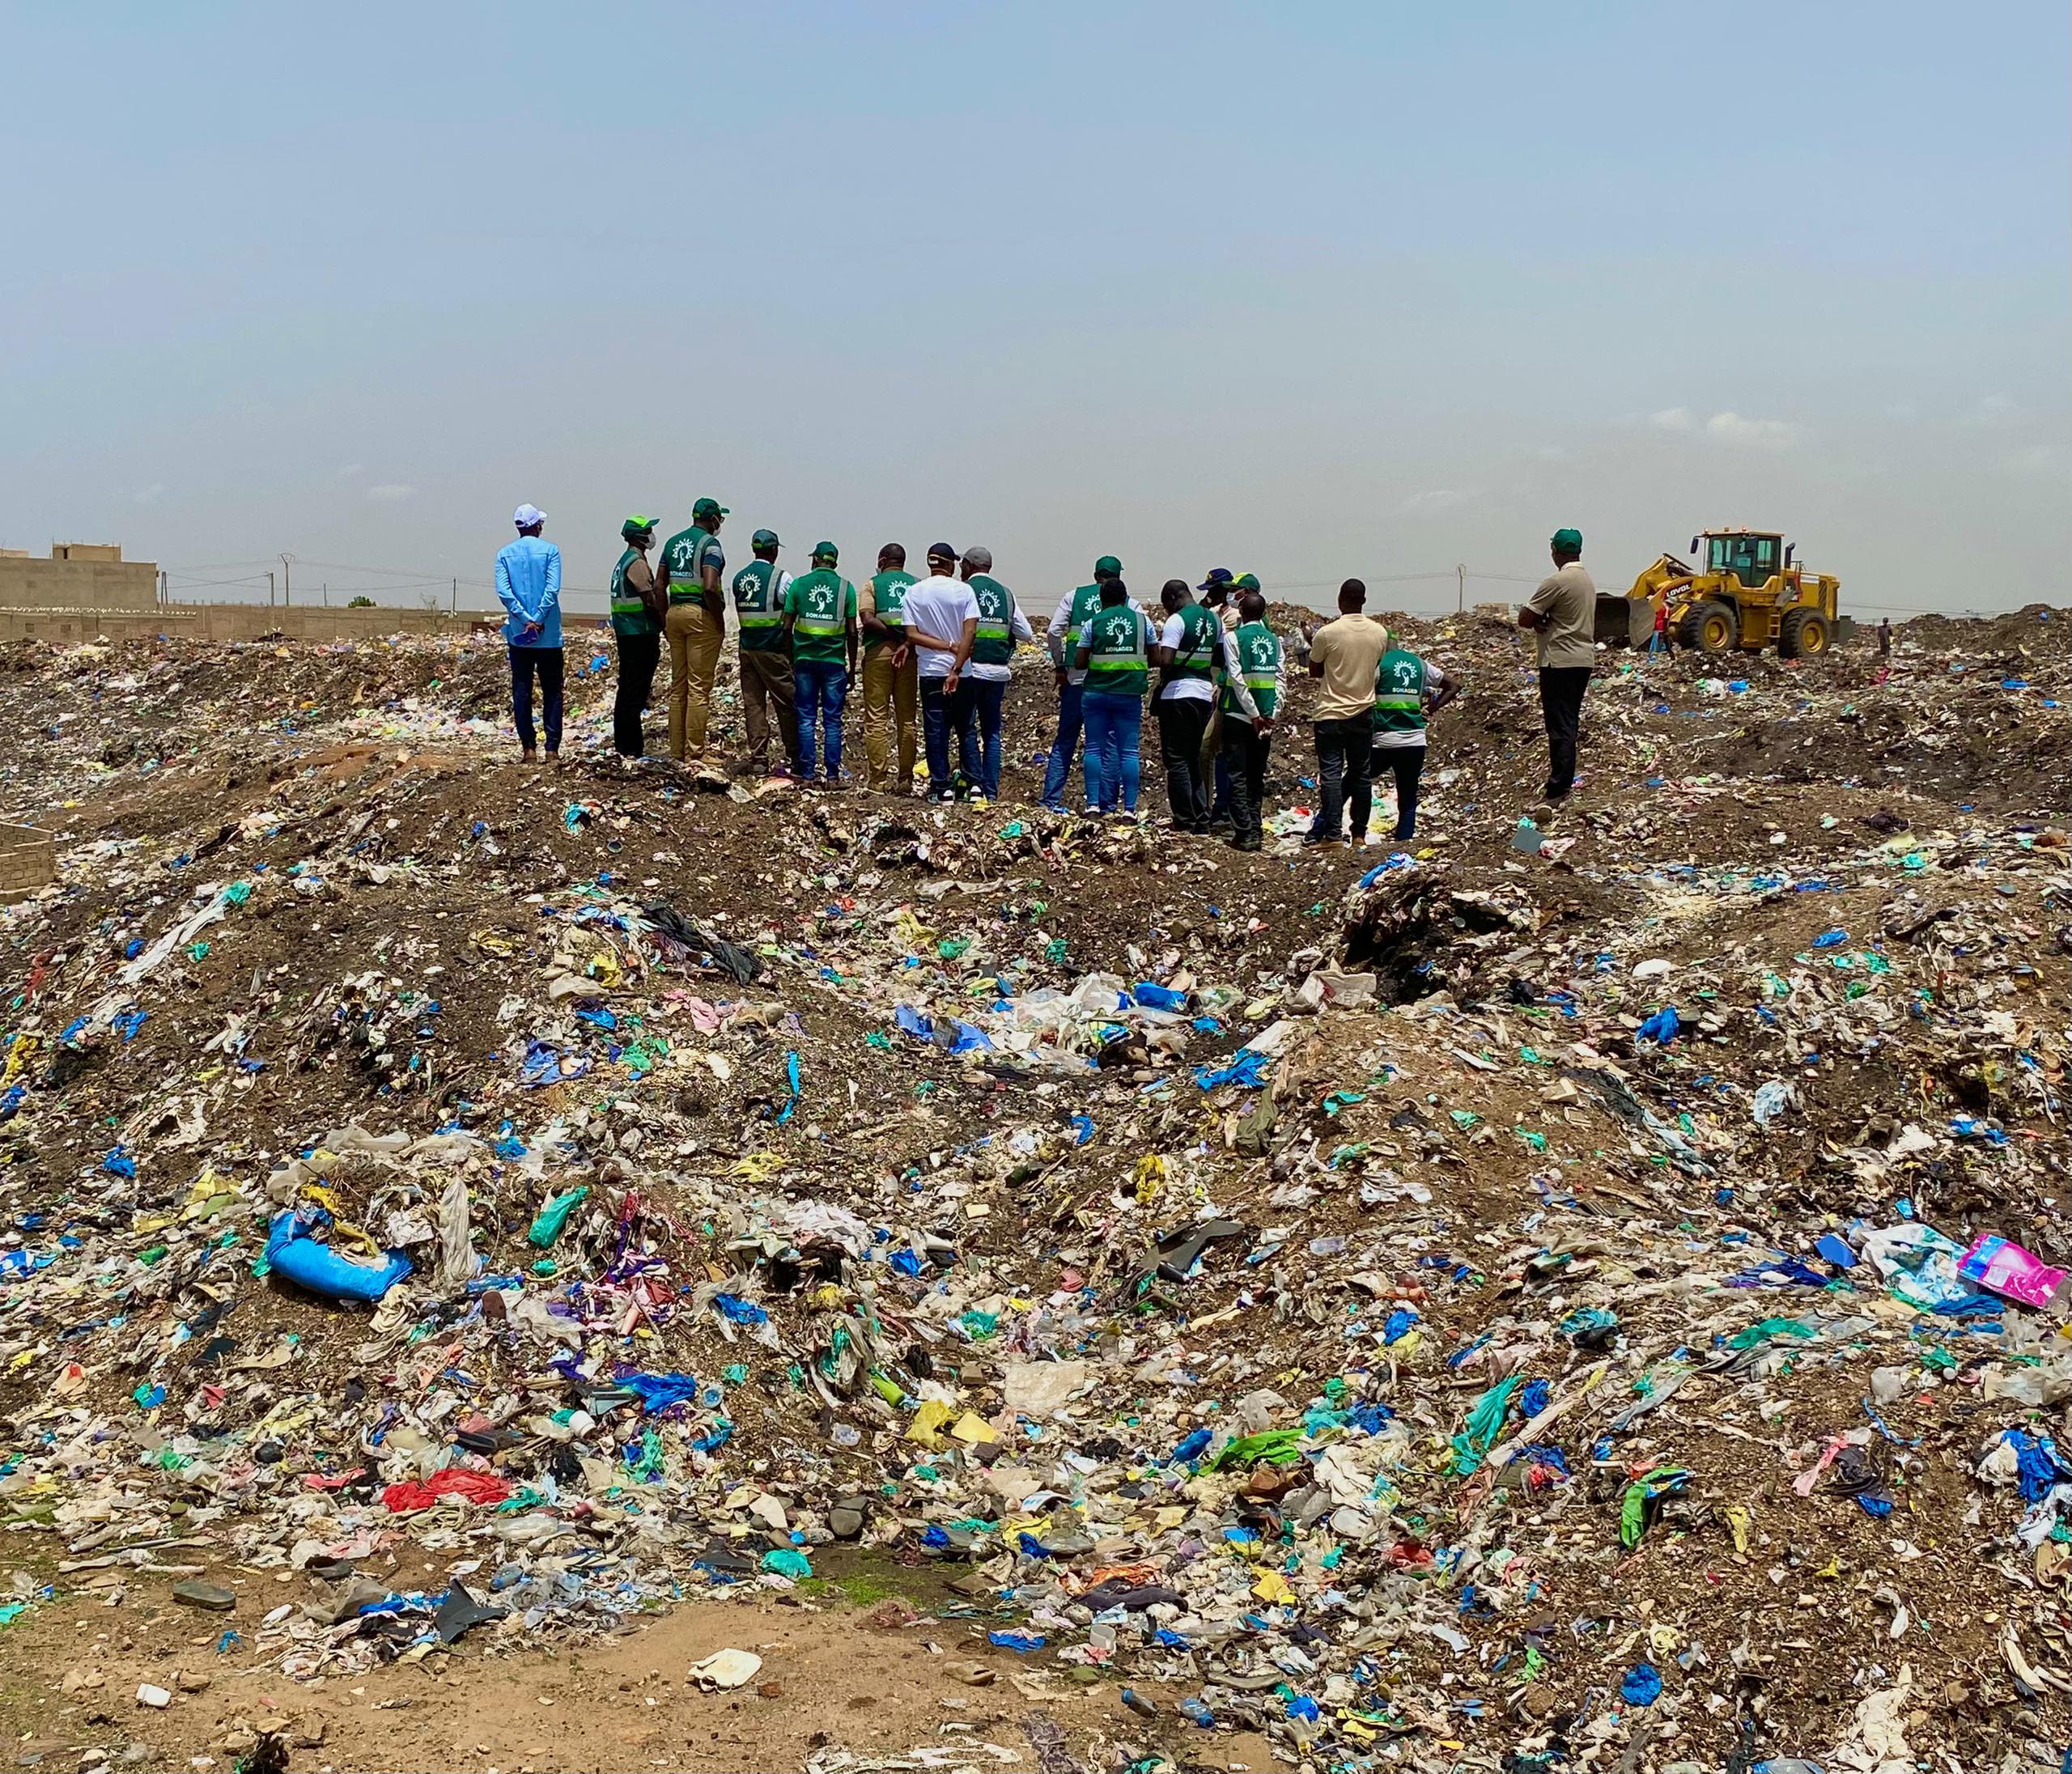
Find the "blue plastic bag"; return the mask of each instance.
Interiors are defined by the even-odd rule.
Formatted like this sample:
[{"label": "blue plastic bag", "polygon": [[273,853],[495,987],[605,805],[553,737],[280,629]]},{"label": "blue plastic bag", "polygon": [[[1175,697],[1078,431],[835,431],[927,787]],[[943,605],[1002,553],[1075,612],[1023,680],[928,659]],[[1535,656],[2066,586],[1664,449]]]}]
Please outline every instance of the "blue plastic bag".
[{"label": "blue plastic bag", "polygon": [[413,1263],[401,1250],[390,1250],[379,1267],[346,1258],[299,1230],[295,1211],[284,1209],[272,1222],[265,1254],[271,1270],[308,1290],[331,1298],[380,1301],[392,1286],[413,1272]]}]

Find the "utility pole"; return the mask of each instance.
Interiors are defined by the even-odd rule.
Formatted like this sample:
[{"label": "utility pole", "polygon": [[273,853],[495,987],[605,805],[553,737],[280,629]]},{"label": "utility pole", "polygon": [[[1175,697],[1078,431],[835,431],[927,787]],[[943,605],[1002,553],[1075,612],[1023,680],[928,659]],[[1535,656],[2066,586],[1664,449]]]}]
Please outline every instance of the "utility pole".
[{"label": "utility pole", "polygon": [[1456,570],[1458,592],[1457,601],[1457,613],[1464,613],[1466,570],[1463,563],[1457,563]]},{"label": "utility pole", "polygon": [[266,574],[269,582],[269,608],[272,607],[275,602],[276,584],[275,575],[270,568]]},{"label": "utility pole", "polygon": [[282,603],[284,607],[291,604],[291,577],[290,571],[295,558],[291,554],[283,551],[279,557],[282,562]]},{"label": "utility pole", "polygon": [[158,588],[159,601],[162,605],[169,602],[169,596],[167,571],[161,569],[158,575]]},{"label": "utility pole", "polygon": [[456,613],[457,610],[457,575],[452,579],[451,597],[449,606],[449,613]]},{"label": "utility pole", "polygon": [[328,608],[328,582],[322,582],[321,585],[321,594],[324,607]]}]

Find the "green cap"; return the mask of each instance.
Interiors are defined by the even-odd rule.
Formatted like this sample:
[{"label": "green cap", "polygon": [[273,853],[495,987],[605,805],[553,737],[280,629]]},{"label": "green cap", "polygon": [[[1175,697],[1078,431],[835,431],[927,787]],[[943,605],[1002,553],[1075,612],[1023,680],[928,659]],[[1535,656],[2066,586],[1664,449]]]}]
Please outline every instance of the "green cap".
[{"label": "green cap", "polygon": [[694,519],[701,519],[711,516],[724,517],[729,515],[728,508],[720,506],[715,499],[709,497],[702,497],[694,503],[692,513]]},{"label": "green cap", "polygon": [[832,562],[839,561],[839,551],[833,541],[822,541],[815,545],[811,552],[811,558],[817,561],[824,560]]},{"label": "green cap", "polygon": [[1122,564],[1118,558],[1110,555],[1104,555],[1095,561],[1093,570],[1096,578],[1105,576],[1120,577],[1123,571]]},{"label": "green cap", "polygon": [[758,528],[751,536],[751,545],[756,548],[779,546],[779,539],[776,533],[766,528]]},{"label": "green cap", "polygon": [[1258,591],[1261,589],[1260,583],[1256,575],[1250,572],[1246,572],[1237,578],[1233,582],[1233,588],[1241,591]]},{"label": "green cap", "polygon": [[627,516],[622,526],[622,537],[630,538],[639,534],[652,534],[658,520],[654,518],[638,514]]},{"label": "green cap", "polygon": [[1556,531],[1551,539],[1552,546],[1565,550],[1572,550],[1579,555],[1582,550],[1582,539],[1580,531],[1573,528],[1565,527]]}]

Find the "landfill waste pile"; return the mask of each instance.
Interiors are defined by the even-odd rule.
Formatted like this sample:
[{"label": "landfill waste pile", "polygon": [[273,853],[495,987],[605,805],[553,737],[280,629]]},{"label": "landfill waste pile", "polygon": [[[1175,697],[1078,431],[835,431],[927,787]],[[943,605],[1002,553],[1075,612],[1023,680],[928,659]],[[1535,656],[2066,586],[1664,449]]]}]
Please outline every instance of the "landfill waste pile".
[{"label": "landfill waste pile", "polygon": [[[413,1669],[461,1682],[516,1654],[652,1633],[660,1615],[779,1600],[840,1617],[863,1659],[926,1645],[1027,1718],[899,1762],[856,1758],[830,1716],[816,1766],[1670,1770],[2053,1769],[2072,1734],[2072,1251],[2065,1101],[2072,904],[2066,835],[2072,662],[2066,612],[2038,608],[1987,622],[1922,622],[1812,662],[1603,655],[1574,803],[1544,832],[1526,821],[1545,762],[1530,653],[1515,630],[1471,618],[1399,625],[1467,687],[1433,727],[1418,838],[1329,852],[1300,843],[1315,796],[1301,677],[1270,767],[1266,851],[1036,808],[1050,674],[1024,664],[1009,702],[1006,792],[991,806],[732,785],[609,753],[609,660],[574,646],[563,767],[523,767],[505,727],[503,651],[490,638],[350,645],[16,645],[0,657],[6,815],[57,834],[58,882],[1,913],[0,1520],[11,1533],[0,1650],[44,1615],[176,1606],[283,1689]],[[158,1743],[193,1696],[168,1678],[136,1707],[72,1713],[78,1742]],[[749,1649],[669,1672],[737,1709],[775,1705]],[[853,1610],[837,1580],[862,1570],[884,1599]]]}]

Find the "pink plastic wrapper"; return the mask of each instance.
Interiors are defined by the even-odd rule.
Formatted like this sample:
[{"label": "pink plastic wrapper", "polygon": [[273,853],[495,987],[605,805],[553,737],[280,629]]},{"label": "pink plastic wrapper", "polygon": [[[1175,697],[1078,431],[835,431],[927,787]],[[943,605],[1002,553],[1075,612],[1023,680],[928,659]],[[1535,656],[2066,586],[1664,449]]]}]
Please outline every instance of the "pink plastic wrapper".
[{"label": "pink plastic wrapper", "polygon": [[2067,1277],[2067,1271],[2049,1265],[2023,1248],[1998,1235],[1982,1233],[1964,1254],[1958,1267],[1964,1279],[2019,1303],[2038,1308],[2048,1307]]}]

